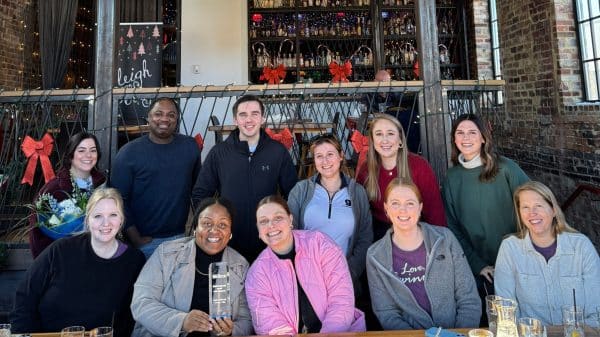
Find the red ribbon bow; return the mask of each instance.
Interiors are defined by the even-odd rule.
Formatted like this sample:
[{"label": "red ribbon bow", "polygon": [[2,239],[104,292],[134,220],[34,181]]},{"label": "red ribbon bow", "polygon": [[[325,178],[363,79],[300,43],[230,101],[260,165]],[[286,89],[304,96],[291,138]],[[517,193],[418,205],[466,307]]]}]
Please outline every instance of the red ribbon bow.
[{"label": "red ribbon bow", "polygon": [[27,135],[21,145],[21,148],[23,152],[28,159],[28,162],[21,184],[30,183],[28,184],[33,185],[33,180],[39,157],[46,184],[56,176],[53,170],[52,165],[49,159],[49,156],[52,152],[54,140],[50,134],[46,133],[39,142]]},{"label": "red ribbon bow", "polygon": [[203,149],[204,145],[204,141],[202,136],[199,132],[194,138],[201,152]]},{"label": "red ribbon bow", "polygon": [[286,70],[284,65],[280,64],[279,66],[275,68],[265,67],[263,69],[263,73],[260,77],[259,79],[268,81],[268,84],[279,84],[286,76]]},{"label": "red ribbon bow", "polygon": [[369,138],[361,133],[357,130],[354,130],[352,134],[350,139],[352,146],[356,153],[359,153],[359,156],[357,164],[357,168],[360,168],[365,161],[366,161],[366,157],[368,152],[369,144]]},{"label": "red ribbon bow", "polygon": [[332,61],[329,65],[329,70],[330,72],[333,76],[332,82],[348,82],[348,81],[347,77],[351,75],[352,73],[352,64],[348,61],[347,61],[342,65],[340,67],[336,61]]},{"label": "red ribbon bow", "polygon": [[292,146],[293,144],[293,136],[290,130],[286,127],[279,133],[277,133],[273,131],[269,128],[265,128],[265,132],[266,132],[268,136],[274,140],[279,142],[285,146],[288,151]]}]

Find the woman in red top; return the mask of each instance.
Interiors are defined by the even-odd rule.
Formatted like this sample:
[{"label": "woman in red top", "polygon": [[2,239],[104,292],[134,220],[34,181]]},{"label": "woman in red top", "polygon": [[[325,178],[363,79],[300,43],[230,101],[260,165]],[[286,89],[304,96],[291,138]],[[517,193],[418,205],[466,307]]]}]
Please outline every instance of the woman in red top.
[{"label": "woman in red top", "polygon": [[398,120],[392,116],[385,114],[376,114],[369,131],[369,149],[366,162],[357,169],[357,181],[365,187],[370,201],[373,218],[374,241],[379,240],[391,226],[391,222],[385,212],[383,205],[383,192],[394,178],[400,178],[410,180],[418,187],[423,198],[422,220],[433,225],[446,226],[445,214],[438,182],[432,169],[428,162],[422,157],[409,151],[406,145],[406,139],[404,131]]}]

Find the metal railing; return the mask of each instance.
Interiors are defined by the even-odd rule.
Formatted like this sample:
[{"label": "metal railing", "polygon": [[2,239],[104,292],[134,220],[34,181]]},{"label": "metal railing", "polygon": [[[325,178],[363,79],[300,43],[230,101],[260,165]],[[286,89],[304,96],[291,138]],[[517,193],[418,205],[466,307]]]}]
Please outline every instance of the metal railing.
[{"label": "metal railing", "polygon": [[[207,153],[214,144],[227,136],[227,128],[233,125],[231,106],[240,95],[253,94],[261,97],[265,104],[267,125],[276,131],[286,127],[292,128],[295,138],[290,153],[298,166],[306,159],[306,145],[315,134],[332,131],[342,141],[347,159],[356,155],[348,139],[361,115],[385,110],[405,119],[407,136],[417,143],[413,150],[427,156],[427,142],[434,136],[444,136],[448,145],[450,125],[455,116],[465,113],[485,114],[493,123],[501,122],[504,117],[504,107],[496,103],[496,97],[503,92],[503,81],[442,81],[443,111],[423,113],[426,105],[422,81],[397,82],[364,82],[335,84],[238,85],[119,89],[106,93],[112,95],[112,111],[100,111],[99,114],[110,114],[111,118],[99,119],[112,121],[101,125],[95,115],[97,95],[93,89],[40,91],[26,91],[0,92],[0,227],[0,233],[10,231],[18,219],[28,212],[24,205],[31,201],[44,182],[38,167],[33,186],[20,183],[27,160],[20,148],[25,135],[38,140],[48,132],[55,140],[55,147],[50,159],[56,169],[71,135],[84,129],[93,133],[110,132],[109,144],[101,143],[102,157],[99,167],[107,172],[118,148],[127,142],[147,132],[146,110],[149,103],[158,97],[171,97],[178,100],[181,112],[179,128],[180,133],[192,136],[200,135],[204,142],[203,154]],[[445,130],[431,130],[427,122],[430,117],[440,114],[447,121]],[[395,101],[384,110],[372,103],[375,96],[395,97]],[[141,104],[140,112],[131,116],[129,107],[132,103]]]}]

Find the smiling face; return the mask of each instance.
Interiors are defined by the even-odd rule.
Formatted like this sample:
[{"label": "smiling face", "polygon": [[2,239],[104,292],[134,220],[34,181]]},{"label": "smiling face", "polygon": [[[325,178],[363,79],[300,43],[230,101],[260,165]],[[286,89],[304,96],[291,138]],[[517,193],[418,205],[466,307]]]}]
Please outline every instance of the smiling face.
[{"label": "smiling face", "polygon": [[292,215],[288,214],[282,206],[274,202],[270,202],[260,206],[257,210],[257,225],[260,239],[276,253],[280,254],[284,254],[289,252],[293,245],[292,224]]},{"label": "smiling face", "polygon": [[231,216],[225,207],[219,204],[212,204],[204,209],[199,215],[195,235],[196,244],[208,255],[214,255],[222,251],[227,245],[231,237]]},{"label": "smiling face", "polygon": [[384,203],[384,208],[393,225],[394,232],[401,232],[415,229],[419,220],[422,208],[422,204],[414,191],[410,187],[399,185],[390,190]]},{"label": "smiling face", "polygon": [[251,142],[257,142],[261,126],[265,122],[259,102],[255,101],[248,101],[239,104],[237,107],[237,112],[234,117],[234,123],[240,131],[240,140]]},{"label": "smiling face", "polygon": [[74,153],[71,162],[71,170],[77,177],[81,178],[85,178],[89,176],[91,171],[95,166],[97,162],[98,157],[96,144],[93,138],[86,138],[81,141],[77,146]]},{"label": "smiling face", "polygon": [[177,108],[173,102],[169,100],[162,100],[155,104],[148,114],[149,137],[154,143],[161,144],[166,144],[172,142],[173,135],[177,126],[178,116]]},{"label": "smiling face", "polygon": [[339,176],[341,164],[343,160],[342,154],[338,152],[336,148],[330,143],[325,142],[316,146],[315,146],[313,155],[314,157],[314,163],[317,170],[321,176],[327,178],[331,178]]},{"label": "smiling face", "polygon": [[532,239],[544,239],[553,237],[554,234],[552,226],[555,213],[551,205],[537,192],[529,190],[520,191],[518,196],[519,200],[519,208],[518,210],[522,224],[526,226]]},{"label": "smiling face", "polygon": [[475,123],[469,120],[465,120],[460,123],[457,127],[454,134],[454,140],[455,144],[459,151],[464,157],[468,161],[474,158],[480,154],[482,146],[485,142],[485,141],[479,129]]},{"label": "smiling face", "polygon": [[106,198],[98,201],[95,206],[86,217],[87,226],[91,234],[91,239],[97,243],[107,244],[116,239],[115,238],[120,229],[123,219],[121,212],[114,199]]},{"label": "smiling face", "polygon": [[380,119],[373,123],[372,128],[372,139],[374,147],[376,151],[382,159],[391,158],[395,159],[398,154],[398,151],[402,144],[400,137],[400,133],[397,127],[391,122],[384,119]]}]

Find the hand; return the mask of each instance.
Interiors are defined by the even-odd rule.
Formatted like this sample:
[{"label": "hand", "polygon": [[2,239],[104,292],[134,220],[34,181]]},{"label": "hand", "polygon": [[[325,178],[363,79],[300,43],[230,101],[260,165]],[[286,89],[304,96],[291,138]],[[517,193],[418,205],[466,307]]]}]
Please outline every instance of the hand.
[{"label": "hand", "polygon": [[479,275],[483,276],[488,282],[493,283],[494,271],[495,270],[493,266],[485,266],[479,273]]},{"label": "hand", "polygon": [[233,321],[229,318],[225,318],[223,319],[211,319],[211,320],[213,327],[212,333],[217,336],[229,336],[232,334],[233,326]]},{"label": "hand", "polygon": [[209,315],[202,311],[198,310],[191,310],[186,316],[183,322],[182,330],[188,333],[195,331],[207,332],[212,330],[213,326]]}]

